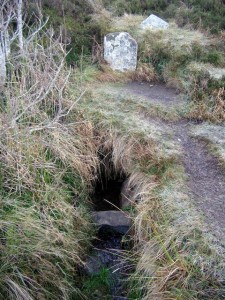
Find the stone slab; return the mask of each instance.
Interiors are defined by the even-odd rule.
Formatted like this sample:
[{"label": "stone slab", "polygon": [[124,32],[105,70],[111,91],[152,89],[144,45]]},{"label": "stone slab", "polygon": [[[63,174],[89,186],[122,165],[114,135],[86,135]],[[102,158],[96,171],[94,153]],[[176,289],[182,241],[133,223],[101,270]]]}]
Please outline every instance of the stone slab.
[{"label": "stone slab", "polygon": [[104,58],[109,64],[112,69],[116,71],[120,71],[122,72],[129,71],[133,71],[136,69],[137,63],[137,53],[138,47],[137,42],[133,39],[129,33],[125,32],[115,32],[113,33],[107,34],[104,38]]},{"label": "stone slab", "polygon": [[96,223],[96,225],[100,227],[103,226],[108,226],[110,227],[119,233],[124,234],[128,233],[127,232],[130,228],[132,224],[131,219],[130,219],[128,214],[120,211],[115,211],[111,210],[113,211],[102,211],[94,212],[92,215],[94,223]]}]

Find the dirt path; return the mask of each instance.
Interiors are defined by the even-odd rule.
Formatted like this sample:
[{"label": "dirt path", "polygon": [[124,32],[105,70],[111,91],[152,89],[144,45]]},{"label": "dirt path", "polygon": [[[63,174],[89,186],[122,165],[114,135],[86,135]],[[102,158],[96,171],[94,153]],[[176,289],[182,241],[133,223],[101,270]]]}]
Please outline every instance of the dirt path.
[{"label": "dirt path", "polygon": [[164,105],[164,106],[168,107],[172,107],[175,105],[184,104],[184,102],[178,95],[175,89],[167,87],[164,85],[159,83],[152,85],[154,84],[145,83],[133,82],[129,82],[123,89],[123,91],[128,93],[147,98],[151,103]]},{"label": "dirt path", "polygon": [[[161,123],[167,124],[173,133],[173,138],[180,144],[183,153],[182,158],[182,162],[184,166],[186,174],[188,175],[188,188],[190,192],[190,196],[198,210],[205,216],[205,221],[210,232],[220,240],[224,245],[225,241],[225,170],[218,163],[217,159],[210,154],[205,143],[191,137],[189,133],[190,127],[194,125],[186,120],[171,123],[160,120]],[[171,108],[183,103],[183,100],[177,94],[175,89],[168,88],[162,85],[158,85],[152,86],[148,84],[142,84],[134,82],[128,84],[122,88],[122,92],[127,94],[127,93],[143,97],[153,103],[163,105],[166,107]],[[195,126],[199,126],[196,123]]]},{"label": "dirt path", "polygon": [[188,185],[193,202],[201,211],[205,217],[205,220],[211,232],[221,240],[225,241],[225,170],[218,163],[217,159],[209,153],[205,142],[191,138],[188,133],[190,124],[182,124],[178,123],[173,125],[174,129],[175,135],[179,140],[182,146],[183,152],[183,164],[188,175]]}]

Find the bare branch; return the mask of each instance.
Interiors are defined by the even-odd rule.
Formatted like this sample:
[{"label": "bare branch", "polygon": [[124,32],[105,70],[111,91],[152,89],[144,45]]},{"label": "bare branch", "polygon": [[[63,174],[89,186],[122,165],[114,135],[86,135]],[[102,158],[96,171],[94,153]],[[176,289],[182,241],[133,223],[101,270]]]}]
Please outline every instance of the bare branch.
[{"label": "bare branch", "polygon": [[24,45],[23,40],[23,27],[22,10],[22,4],[23,6],[22,0],[16,0],[18,1],[17,4],[17,27],[18,33],[19,47],[22,54],[23,52]]}]

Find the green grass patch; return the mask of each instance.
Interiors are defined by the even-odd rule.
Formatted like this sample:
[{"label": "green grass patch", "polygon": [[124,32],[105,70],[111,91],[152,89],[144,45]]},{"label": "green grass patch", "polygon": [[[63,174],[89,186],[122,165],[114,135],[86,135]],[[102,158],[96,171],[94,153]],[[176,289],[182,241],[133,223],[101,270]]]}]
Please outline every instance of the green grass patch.
[{"label": "green grass patch", "polygon": [[99,273],[99,274],[88,276],[90,277],[84,278],[84,280],[82,286],[82,291],[87,298],[90,299],[103,299],[112,300],[112,298],[110,295],[110,290],[111,282],[109,282],[113,279],[111,278],[110,271],[106,268],[102,268]]}]

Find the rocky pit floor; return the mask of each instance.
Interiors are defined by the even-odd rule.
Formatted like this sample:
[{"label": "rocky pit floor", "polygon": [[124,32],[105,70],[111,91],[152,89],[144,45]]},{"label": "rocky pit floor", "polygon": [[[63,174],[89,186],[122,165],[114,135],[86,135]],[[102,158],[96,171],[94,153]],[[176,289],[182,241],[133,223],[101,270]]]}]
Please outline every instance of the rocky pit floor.
[{"label": "rocky pit floor", "polygon": [[[182,153],[181,160],[188,178],[187,181],[189,195],[198,211],[203,215],[210,233],[224,245],[225,243],[225,170],[214,155],[209,150],[207,143],[197,138],[193,138],[189,132],[194,130],[199,126],[204,126],[204,124],[198,124],[185,120],[185,119],[177,121],[167,121],[157,118],[157,123],[161,125],[168,125],[164,128],[168,128],[171,130],[168,134],[181,149]],[[154,104],[159,104],[166,109],[174,108],[180,105],[185,105],[183,97],[178,95],[175,89],[169,88],[161,84],[155,84],[131,82],[119,88],[120,92],[125,95],[129,95],[134,98],[140,97],[145,99]],[[163,133],[167,136],[167,131]],[[153,120],[150,116],[149,119]]]}]

